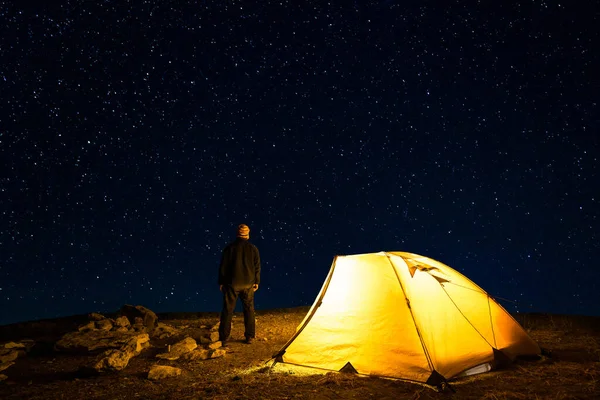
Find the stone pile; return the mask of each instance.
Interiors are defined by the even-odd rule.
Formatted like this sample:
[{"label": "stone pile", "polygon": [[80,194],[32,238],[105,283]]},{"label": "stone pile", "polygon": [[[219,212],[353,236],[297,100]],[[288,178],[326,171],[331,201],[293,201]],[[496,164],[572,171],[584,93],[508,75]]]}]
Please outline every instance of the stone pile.
[{"label": "stone pile", "polygon": [[107,318],[101,314],[93,313],[89,315],[89,322],[79,327],[77,331],[65,334],[55,345],[56,351],[83,354],[96,355],[92,363],[82,369],[98,372],[113,371],[119,371],[125,368],[131,359],[139,354],[150,345],[150,337],[146,330],[156,327],[156,319],[151,317],[156,315],[149,310],[145,309],[150,317],[144,318],[140,309],[131,306],[137,314],[132,315],[134,323],[125,315],[121,315],[115,319]]},{"label": "stone pile", "polygon": [[30,340],[23,340],[18,342],[11,342],[0,344],[0,381],[3,381],[7,379],[7,376],[1,373],[13,365],[17,359],[26,355],[35,343]]},{"label": "stone pile", "polygon": [[[211,326],[200,326],[200,330],[183,332],[182,330],[158,321],[156,314],[143,306],[124,305],[114,319],[98,313],[88,314],[88,322],[78,327],[76,331],[65,334],[54,345],[55,351],[90,356],[92,360],[80,369],[87,373],[99,373],[113,371],[120,371],[126,368],[132,358],[137,356],[145,349],[149,347],[151,338],[162,345],[166,339],[173,338],[178,341],[166,346],[166,351],[156,355],[160,362],[208,360],[224,356],[226,352],[219,340],[218,324]],[[0,382],[8,377],[1,372],[14,365],[16,359],[25,355],[33,346],[35,341],[25,341],[0,344]],[[157,364],[152,367],[148,374],[148,379],[155,380],[181,375],[182,369],[171,366]]]},{"label": "stone pile", "polygon": [[[172,345],[169,345],[167,351],[156,355],[156,357],[162,360],[171,361],[181,360],[188,361],[206,360],[221,357],[226,354],[226,350],[222,348],[222,344],[218,339],[218,332],[212,328],[210,332],[199,338],[200,346],[195,339],[189,336],[178,342]],[[158,380],[170,377],[178,376],[183,372],[180,368],[156,364],[151,369],[148,374],[148,380]]]},{"label": "stone pile", "polygon": [[212,342],[198,347],[196,340],[190,337],[187,337],[181,341],[169,346],[168,351],[164,353],[157,354],[156,357],[160,359],[172,361],[178,360],[180,359],[188,361],[195,360],[206,360],[223,356],[226,352],[222,347],[222,343],[219,341]]}]

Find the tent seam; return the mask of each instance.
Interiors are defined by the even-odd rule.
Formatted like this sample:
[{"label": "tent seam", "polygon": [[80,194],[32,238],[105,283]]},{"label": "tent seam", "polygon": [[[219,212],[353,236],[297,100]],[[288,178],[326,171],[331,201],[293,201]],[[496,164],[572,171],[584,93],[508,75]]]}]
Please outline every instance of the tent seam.
[{"label": "tent seam", "polygon": [[272,358],[283,356],[284,352],[300,334],[303,330],[309,323],[312,318],[322,303],[322,301],[327,291],[332,277],[334,272],[338,257],[337,255],[333,262],[328,275],[326,284],[323,288],[322,293],[320,293],[318,300],[314,303],[315,307],[311,310],[312,312],[310,316],[304,320],[305,322],[302,327],[298,329],[295,333],[288,341],[278,352],[274,354]]},{"label": "tent seam", "polygon": [[435,372],[435,367],[433,366],[433,362],[424,341],[415,319],[410,302],[405,291],[397,271],[394,265],[391,260],[390,255],[386,252],[386,256],[393,270],[402,291],[405,299],[407,303],[408,309],[412,319],[418,336],[425,354],[426,359],[431,370]]},{"label": "tent seam", "polygon": [[442,286],[442,289],[447,296],[458,311],[463,317],[473,328],[490,347],[495,348],[472,323],[465,315],[445,289],[443,285],[439,285]]},{"label": "tent seam", "polygon": [[490,299],[490,297],[488,293],[487,300],[488,306],[488,310],[490,321],[490,327],[492,332],[494,344],[494,348],[498,349],[497,348],[497,342],[495,337],[495,333],[492,316],[491,310]]},{"label": "tent seam", "polygon": [[[499,308],[505,312],[505,314],[509,316],[515,324],[525,335],[527,337],[533,342],[537,344],[537,342],[533,340],[533,339],[512,315],[500,304],[494,298],[490,296],[490,298]],[[539,344],[538,347],[539,349]]]}]

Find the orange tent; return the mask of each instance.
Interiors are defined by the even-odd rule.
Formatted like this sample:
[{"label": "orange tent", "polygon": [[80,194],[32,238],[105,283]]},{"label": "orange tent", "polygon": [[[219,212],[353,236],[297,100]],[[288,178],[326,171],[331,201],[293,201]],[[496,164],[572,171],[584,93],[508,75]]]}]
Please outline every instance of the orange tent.
[{"label": "orange tent", "polygon": [[463,275],[446,265],[427,257],[404,252],[381,252],[336,257],[321,290],[312,307],[292,337],[275,356],[275,362],[279,362],[336,371],[348,371],[362,374],[396,378],[437,385],[462,374],[470,374],[488,371],[502,361],[509,361],[520,355],[539,355],[540,348],[506,310],[482,289]]}]

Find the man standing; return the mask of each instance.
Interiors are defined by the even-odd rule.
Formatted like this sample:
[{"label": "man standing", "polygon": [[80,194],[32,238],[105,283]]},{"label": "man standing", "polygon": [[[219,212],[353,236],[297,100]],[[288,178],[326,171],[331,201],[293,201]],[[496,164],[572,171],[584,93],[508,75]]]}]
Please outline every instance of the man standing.
[{"label": "man standing", "polygon": [[249,242],[249,227],[244,224],[240,224],[237,229],[237,238],[223,249],[219,272],[218,283],[223,296],[223,306],[220,318],[219,338],[224,345],[229,338],[233,313],[238,296],[242,299],[245,330],[246,343],[251,344],[255,337],[255,325],[254,292],[258,290],[260,282],[260,258],[258,248]]}]

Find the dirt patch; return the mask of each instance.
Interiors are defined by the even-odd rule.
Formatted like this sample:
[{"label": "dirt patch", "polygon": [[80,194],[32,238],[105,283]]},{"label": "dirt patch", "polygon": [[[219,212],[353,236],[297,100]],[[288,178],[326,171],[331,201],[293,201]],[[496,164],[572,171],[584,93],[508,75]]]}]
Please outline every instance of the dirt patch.
[{"label": "dirt patch", "polygon": [[[243,342],[243,316],[235,314],[228,354],[223,357],[209,360],[185,361],[156,360],[155,355],[164,351],[175,338],[152,340],[150,348],[131,360],[129,365],[121,372],[86,377],[78,368],[89,360],[86,356],[68,355],[52,352],[51,342],[61,333],[76,324],[67,320],[64,327],[58,322],[47,323],[53,328],[36,330],[23,324],[21,328],[28,338],[44,340],[41,347],[33,350],[4,372],[9,378],[0,384],[0,398],[5,399],[185,399],[410,399],[441,399],[449,396],[420,385],[392,380],[335,373],[325,373],[308,369],[295,369],[282,364],[270,369],[271,356],[290,338],[308,310],[304,308],[257,312],[257,340],[249,346]],[[534,326],[526,327],[533,338],[551,355],[535,360],[519,360],[506,369],[457,380],[451,383],[456,392],[452,397],[463,399],[523,399],[542,398],[565,399],[597,399],[600,388],[597,383],[600,376],[600,334],[594,329],[585,329],[587,325],[578,321],[568,322],[565,316],[558,323],[544,324],[537,320]],[[181,335],[197,336],[204,326],[212,326],[219,320],[216,313],[176,314],[159,315],[160,321],[181,329]],[[179,376],[155,382],[146,379],[149,369],[156,364],[181,368],[184,372]],[[6,331],[7,327],[0,327],[0,335],[10,336]],[[36,323],[39,328],[45,324]]]}]

